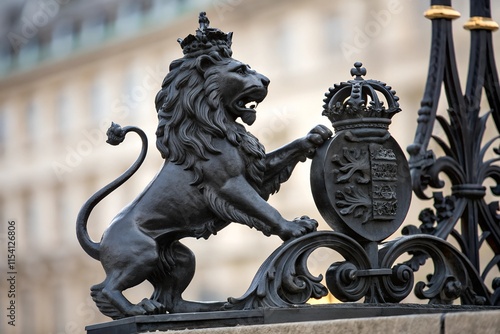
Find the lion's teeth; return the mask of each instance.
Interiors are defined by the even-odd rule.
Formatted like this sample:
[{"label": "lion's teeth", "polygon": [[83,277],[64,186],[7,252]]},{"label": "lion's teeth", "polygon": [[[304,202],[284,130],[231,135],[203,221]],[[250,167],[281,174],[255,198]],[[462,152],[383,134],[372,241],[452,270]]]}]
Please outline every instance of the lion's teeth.
[{"label": "lion's teeth", "polygon": [[256,108],[257,104],[255,101],[253,101],[246,103],[245,106],[247,109],[252,109]]}]

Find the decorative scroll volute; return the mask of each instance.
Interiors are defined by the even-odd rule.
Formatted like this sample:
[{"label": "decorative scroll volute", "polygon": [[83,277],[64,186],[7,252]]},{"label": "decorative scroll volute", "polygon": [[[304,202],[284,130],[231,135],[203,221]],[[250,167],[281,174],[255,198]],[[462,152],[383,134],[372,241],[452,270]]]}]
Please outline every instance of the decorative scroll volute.
[{"label": "decorative scroll volute", "polygon": [[335,230],[348,234],[357,239],[376,241],[383,240],[395,232],[402,223],[409,207],[411,196],[411,186],[409,169],[404,153],[388,131],[392,116],[400,110],[396,93],[391,87],[380,81],[362,79],[367,70],[358,61],[351,70],[354,79],[334,85],[326,95],[323,114],[329,118],[336,132],[335,136],[318,151],[313,161],[311,177],[312,191],[317,206],[326,222]]}]

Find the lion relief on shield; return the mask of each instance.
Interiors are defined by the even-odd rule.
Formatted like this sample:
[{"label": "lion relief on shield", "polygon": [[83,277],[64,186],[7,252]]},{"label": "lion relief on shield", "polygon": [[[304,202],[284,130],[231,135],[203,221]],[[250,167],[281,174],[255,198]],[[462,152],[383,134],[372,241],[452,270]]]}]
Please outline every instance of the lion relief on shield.
[{"label": "lion relief on shield", "polygon": [[[106,196],[124,183],[140,166],[146,154],[146,136],[139,128],[113,125],[108,132],[108,143],[118,145],[129,131],[137,132],[143,140],[143,149],[137,161],[125,173],[93,195],[83,206],[77,218],[77,235],[82,248],[92,257],[100,261],[106,273],[105,281],[91,288],[91,295],[102,313],[115,319],[136,315],[219,310],[223,303],[203,303],[183,300],[181,296],[193,277],[195,269],[194,254],[178,240],[186,237],[207,238],[232,222],[244,224],[259,230],[266,235],[276,235],[285,240],[298,237],[315,230],[318,222],[306,216],[289,221],[267,202],[268,197],[279,190],[280,184],[286,181],[297,163],[311,157],[319,146],[333,134],[328,128],[318,125],[305,136],[281,148],[266,154],[263,146],[237,119],[250,126],[256,119],[256,107],[267,95],[269,79],[243,63],[232,58],[231,43],[232,35],[210,27],[205,14],[200,13],[200,26],[195,35],[190,35],[180,42],[185,56],[172,62],[169,71],[155,100],[158,115],[157,146],[165,162],[158,174],[135,200],[119,212],[98,242],[91,241],[87,229],[87,222],[93,208]],[[147,280],[152,283],[154,290],[152,297],[133,305],[121,292]]]}]

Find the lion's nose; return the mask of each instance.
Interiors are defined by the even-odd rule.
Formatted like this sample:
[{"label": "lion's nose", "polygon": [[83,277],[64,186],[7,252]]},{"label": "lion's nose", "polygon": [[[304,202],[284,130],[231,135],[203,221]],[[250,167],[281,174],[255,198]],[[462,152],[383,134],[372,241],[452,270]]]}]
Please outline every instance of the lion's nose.
[{"label": "lion's nose", "polygon": [[266,87],[269,85],[270,81],[266,76],[262,75],[261,76],[261,80],[262,84]]}]

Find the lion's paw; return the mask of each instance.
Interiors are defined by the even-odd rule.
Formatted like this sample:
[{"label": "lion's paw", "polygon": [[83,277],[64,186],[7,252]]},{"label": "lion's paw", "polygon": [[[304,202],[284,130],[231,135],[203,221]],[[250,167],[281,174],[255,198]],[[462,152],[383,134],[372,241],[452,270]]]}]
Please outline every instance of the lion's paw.
[{"label": "lion's paw", "polygon": [[292,222],[287,222],[286,226],[282,226],[282,230],[279,234],[280,238],[285,241],[289,239],[299,237],[306,234],[314,231],[317,229],[318,223],[315,219],[310,218],[307,216],[303,216],[299,218],[295,218]]},{"label": "lion's paw", "polygon": [[156,301],[149,299],[145,298],[140,302],[127,311],[127,315],[129,316],[140,315],[144,315],[161,314],[166,313],[166,308],[160,303]]},{"label": "lion's paw", "polygon": [[321,146],[327,140],[333,135],[332,131],[324,125],[317,125],[309,132],[305,138],[307,143],[309,147],[307,154],[306,153],[307,158],[312,158],[317,148]]}]

